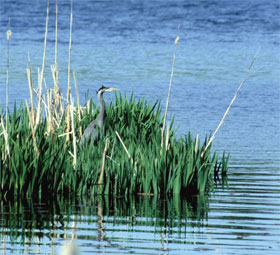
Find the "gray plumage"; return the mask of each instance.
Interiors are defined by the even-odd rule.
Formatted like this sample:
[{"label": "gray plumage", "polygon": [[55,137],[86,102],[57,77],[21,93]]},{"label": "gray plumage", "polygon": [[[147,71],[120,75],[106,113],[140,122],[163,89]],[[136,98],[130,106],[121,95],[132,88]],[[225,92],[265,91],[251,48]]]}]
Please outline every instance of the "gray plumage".
[{"label": "gray plumage", "polygon": [[103,93],[105,92],[109,92],[119,90],[115,88],[110,88],[103,86],[98,90],[97,95],[98,99],[100,103],[100,111],[98,115],[95,120],[92,121],[85,130],[80,140],[80,144],[83,145],[90,140],[91,140],[94,142],[96,142],[99,137],[100,132],[102,132],[103,128],[104,121],[106,112],[105,103],[103,97]]}]

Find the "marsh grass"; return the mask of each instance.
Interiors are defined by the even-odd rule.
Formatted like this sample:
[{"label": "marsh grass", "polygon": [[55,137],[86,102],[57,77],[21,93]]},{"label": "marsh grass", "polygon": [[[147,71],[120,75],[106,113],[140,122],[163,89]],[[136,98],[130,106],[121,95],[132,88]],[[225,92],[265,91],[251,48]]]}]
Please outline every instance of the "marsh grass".
[{"label": "marsh grass", "polygon": [[[161,134],[163,122],[161,105],[157,102],[150,104],[143,99],[137,101],[133,95],[129,98],[125,97],[120,94],[115,94],[115,100],[107,108],[107,116],[105,120],[105,132],[97,144],[90,142],[84,147],[79,146],[76,141],[76,137],[80,137],[79,126],[84,130],[89,123],[97,114],[95,103],[91,100],[88,110],[81,111],[81,121],[79,121],[78,107],[71,105],[71,131],[69,143],[65,134],[67,126],[65,115],[53,134],[48,131],[48,122],[46,118],[42,118],[35,131],[31,130],[29,109],[21,104],[18,108],[15,104],[13,114],[9,115],[8,136],[11,153],[9,157],[5,157],[5,135],[0,136],[1,152],[0,172],[1,198],[14,198],[19,197],[41,199],[59,196],[91,196],[95,194],[125,195],[142,194],[177,194],[188,195],[208,192],[214,188],[214,179],[225,174],[227,170],[228,158],[225,154],[219,162],[218,155],[210,152],[211,146],[208,147],[203,155],[208,139],[201,144],[198,137],[194,138],[190,133],[186,136],[177,138],[173,128],[174,118],[170,125],[168,134],[165,138],[165,146],[161,147]],[[34,144],[34,138],[36,142],[36,148]]]},{"label": "marsh grass", "polygon": [[0,144],[0,199],[32,198],[36,200],[42,200],[60,197],[91,196],[98,194],[106,194],[118,196],[126,196],[138,194],[145,195],[163,195],[180,194],[186,196],[206,193],[214,189],[215,180],[219,181],[219,176],[225,176],[228,168],[228,157],[224,153],[219,161],[217,153],[211,151],[212,140],[207,138],[202,143],[198,136],[194,136],[190,133],[183,137],[176,136],[173,117],[170,125],[166,127],[166,118],[174,70],[176,50],[179,39],[179,27],[175,45],[172,69],[165,111],[162,117],[162,108],[159,102],[149,103],[143,99],[136,100],[133,94],[128,98],[124,95],[115,93],[115,100],[108,105],[103,134],[97,143],[90,142],[85,146],[80,146],[78,141],[86,127],[98,115],[98,106],[91,98],[87,103],[85,108],[80,106],[76,72],[72,72],[79,104],[75,104],[71,94],[71,48],[73,16],[71,3],[67,93],[65,100],[62,96],[59,87],[57,53],[58,7],[56,3],[56,18],[55,63],[51,68],[53,80],[53,88],[46,87],[46,94],[42,92],[44,76],[49,15],[49,2],[48,0],[46,18],[44,46],[41,70],[38,70],[38,87],[35,91],[30,60],[28,61],[27,78],[29,86],[30,98],[24,105],[15,105],[12,113],[1,111]]}]

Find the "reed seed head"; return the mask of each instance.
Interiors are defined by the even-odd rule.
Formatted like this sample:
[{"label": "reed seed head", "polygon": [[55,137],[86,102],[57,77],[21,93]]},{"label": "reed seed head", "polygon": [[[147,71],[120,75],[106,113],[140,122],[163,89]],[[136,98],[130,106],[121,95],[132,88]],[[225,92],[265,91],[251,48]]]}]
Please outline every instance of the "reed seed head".
[{"label": "reed seed head", "polygon": [[11,30],[7,30],[6,34],[7,38],[7,40],[10,40],[10,38],[12,34]]},{"label": "reed seed head", "polygon": [[175,40],[175,45],[178,45],[179,41],[179,36],[177,36]]}]

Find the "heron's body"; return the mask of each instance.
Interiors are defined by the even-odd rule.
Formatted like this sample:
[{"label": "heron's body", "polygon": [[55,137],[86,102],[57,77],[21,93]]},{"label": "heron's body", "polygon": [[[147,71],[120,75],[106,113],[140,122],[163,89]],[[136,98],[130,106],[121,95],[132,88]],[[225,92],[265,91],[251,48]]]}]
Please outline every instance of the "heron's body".
[{"label": "heron's body", "polygon": [[106,112],[105,103],[103,97],[102,97],[104,92],[108,92],[117,90],[119,89],[111,88],[110,88],[102,86],[98,91],[97,94],[98,99],[100,103],[100,111],[96,119],[91,122],[85,130],[80,140],[80,144],[84,145],[87,141],[91,140],[94,142],[98,139],[100,134],[103,130],[103,126]]}]

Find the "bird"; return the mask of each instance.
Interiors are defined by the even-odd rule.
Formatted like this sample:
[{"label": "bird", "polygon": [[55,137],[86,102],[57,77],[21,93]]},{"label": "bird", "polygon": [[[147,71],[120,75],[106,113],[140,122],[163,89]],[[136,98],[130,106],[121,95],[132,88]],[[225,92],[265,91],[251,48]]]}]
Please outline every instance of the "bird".
[{"label": "bird", "polygon": [[99,132],[102,130],[106,113],[105,103],[103,97],[103,93],[106,92],[110,92],[120,90],[116,88],[104,87],[106,86],[102,85],[97,92],[97,97],[100,103],[100,111],[97,117],[88,125],[83,134],[81,138],[79,143],[82,145],[83,145],[90,140],[93,140],[91,141],[95,142],[98,140],[99,136]]}]

